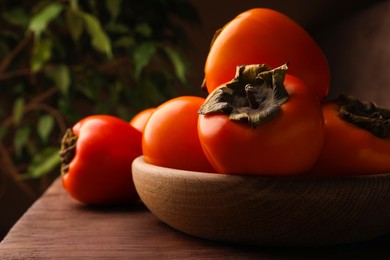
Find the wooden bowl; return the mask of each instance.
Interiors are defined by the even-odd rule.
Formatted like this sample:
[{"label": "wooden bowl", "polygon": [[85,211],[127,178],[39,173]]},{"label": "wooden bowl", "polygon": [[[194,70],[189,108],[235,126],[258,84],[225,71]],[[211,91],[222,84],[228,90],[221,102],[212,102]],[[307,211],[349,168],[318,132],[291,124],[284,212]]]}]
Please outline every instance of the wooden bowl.
[{"label": "wooden bowl", "polygon": [[158,218],[175,229],[194,236],[206,239],[253,245],[294,246],[308,246],[331,245],[356,242],[371,239],[390,232],[390,174],[348,177],[270,177],[235,175],[196,172],[160,167],[146,163],[141,156],[134,161],[132,166],[134,183],[141,199],[150,211]]}]

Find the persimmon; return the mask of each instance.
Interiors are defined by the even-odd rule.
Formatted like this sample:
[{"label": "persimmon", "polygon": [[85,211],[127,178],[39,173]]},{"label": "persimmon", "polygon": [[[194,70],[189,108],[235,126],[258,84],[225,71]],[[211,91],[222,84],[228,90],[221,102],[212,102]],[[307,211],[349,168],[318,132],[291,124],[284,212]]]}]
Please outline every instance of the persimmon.
[{"label": "persimmon", "polygon": [[62,179],[62,184],[65,189],[72,197],[85,204],[98,205],[102,205],[128,203],[138,199],[138,195],[135,189],[132,177],[131,165],[133,160],[137,157],[142,155],[142,142],[141,133],[122,119],[108,115],[93,115],[84,118],[68,129],[63,138],[60,153],[62,161],[61,165]]},{"label": "persimmon", "polygon": [[158,106],[149,119],[145,127],[142,140],[142,147],[144,159],[147,163],[153,164],[159,166],[185,170],[209,172],[216,172],[207,159],[201,147],[197,131],[198,113],[200,106],[204,103],[205,99],[201,97],[193,96],[181,96],[169,100]]},{"label": "persimmon", "polygon": [[380,107],[372,102],[363,101],[354,97],[342,95],[336,99],[326,102],[323,106],[323,111],[325,123],[325,138],[323,148],[317,162],[309,174],[318,175],[366,175],[373,174],[390,173],[390,109]]},{"label": "persimmon", "polygon": [[311,89],[307,88],[304,82],[296,77],[287,74],[287,65],[272,69],[265,65],[249,65],[247,66],[238,66],[235,78],[231,81],[214,90],[209,96],[199,112],[198,132],[201,144],[209,161],[218,172],[228,174],[269,175],[290,175],[299,174],[311,168],[317,160],[322,147],[324,136],[324,122],[320,102]]},{"label": "persimmon", "polygon": [[246,11],[240,14],[227,23],[222,29],[217,31],[214,38],[207,57],[204,69],[205,75],[204,86],[210,94],[214,89],[227,82],[235,75],[236,66],[254,64],[266,64],[273,68],[287,62],[289,63],[289,74],[298,77],[304,82],[307,87],[311,88],[320,100],[327,96],[330,83],[330,69],[325,55],[320,47],[310,35],[298,24],[287,16],[277,11],[264,8],[255,8]]}]

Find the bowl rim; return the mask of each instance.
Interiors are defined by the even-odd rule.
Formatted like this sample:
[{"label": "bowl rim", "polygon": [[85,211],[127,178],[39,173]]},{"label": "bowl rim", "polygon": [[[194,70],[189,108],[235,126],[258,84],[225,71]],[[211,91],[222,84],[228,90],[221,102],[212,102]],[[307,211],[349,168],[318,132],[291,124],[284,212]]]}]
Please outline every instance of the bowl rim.
[{"label": "bowl rim", "polygon": [[271,179],[283,181],[328,181],[336,181],[340,180],[359,181],[368,179],[379,178],[390,178],[390,173],[369,174],[361,175],[301,175],[297,174],[293,175],[265,175],[243,174],[229,174],[214,172],[203,172],[181,169],[171,168],[163,166],[156,165],[146,162],[143,155],[141,155],[133,160],[132,165],[137,164],[138,167],[148,168],[152,170],[160,172],[169,170],[169,175],[173,175],[185,177],[189,179],[198,179],[202,177],[213,179],[218,179],[235,178],[242,179],[240,178],[267,179]]}]

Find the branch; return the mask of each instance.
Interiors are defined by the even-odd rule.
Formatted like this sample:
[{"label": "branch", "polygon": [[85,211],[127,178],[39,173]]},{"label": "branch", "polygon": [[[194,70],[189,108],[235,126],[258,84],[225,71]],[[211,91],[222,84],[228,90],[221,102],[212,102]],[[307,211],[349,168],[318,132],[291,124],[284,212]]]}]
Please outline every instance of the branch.
[{"label": "branch", "polygon": [[[24,106],[23,111],[23,113],[26,113],[32,110],[34,110],[37,105],[38,104],[42,103],[45,100],[54,94],[58,92],[58,90],[56,87],[52,87],[34,98],[28,103]],[[1,124],[1,126],[6,127],[8,127],[13,124],[13,118],[12,116],[8,116]]]},{"label": "branch", "polygon": [[7,56],[1,61],[0,66],[0,74],[2,74],[7,68],[12,61],[21,51],[24,47],[28,45],[30,41],[33,37],[33,33],[29,32],[31,33],[26,34],[25,36]]},{"label": "branch", "polygon": [[3,143],[0,142],[0,158],[1,158],[0,162],[0,166],[3,170],[3,172],[7,174],[16,185],[27,195],[33,199],[35,199],[39,196],[33,191],[34,190],[30,187],[25,183],[21,181],[20,180],[18,171],[12,161],[12,160],[9,155],[6,148],[4,147]]},{"label": "branch", "polygon": [[10,80],[11,79],[16,77],[27,76],[31,74],[31,69],[29,68],[22,68],[24,69],[20,69],[13,71],[5,73],[4,73],[0,71],[0,81]]},{"label": "branch", "polygon": [[60,131],[61,133],[65,133],[65,132],[67,128],[66,124],[63,118],[63,117],[59,111],[48,105],[43,103],[38,103],[40,104],[36,104],[35,109],[40,109],[45,111],[49,114],[53,116],[53,117],[57,122],[58,127],[59,125]]}]

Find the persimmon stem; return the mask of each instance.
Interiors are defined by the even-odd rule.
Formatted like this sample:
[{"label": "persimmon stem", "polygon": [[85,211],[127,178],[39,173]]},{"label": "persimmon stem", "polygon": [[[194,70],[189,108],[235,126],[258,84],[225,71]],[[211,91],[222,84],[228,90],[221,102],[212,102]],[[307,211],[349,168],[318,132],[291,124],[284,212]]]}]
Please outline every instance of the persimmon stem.
[{"label": "persimmon stem", "polygon": [[381,108],[372,102],[362,101],[356,98],[349,96],[341,95],[336,99],[336,103],[340,106],[339,113],[339,117],[345,121],[351,123],[360,128],[364,129],[368,131],[374,135],[380,138],[388,138],[390,133],[390,109]]},{"label": "persimmon stem", "polygon": [[70,162],[72,161],[75,155],[76,150],[76,146],[78,137],[75,135],[71,129],[67,129],[62,139],[60,153],[59,153],[61,160],[61,174],[63,175],[67,173],[68,171]]},{"label": "persimmon stem", "polygon": [[283,84],[287,68],[287,63],[277,68],[273,69],[264,64],[256,64],[252,65],[238,66],[236,70],[236,77],[225,85],[214,90],[208,97],[198,112],[201,114],[218,113],[224,113],[228,115],[231,120],[242,121],[246,121],[254,128],[276,116],[280,110],[281,105],[287,101],[289,96]]}]

